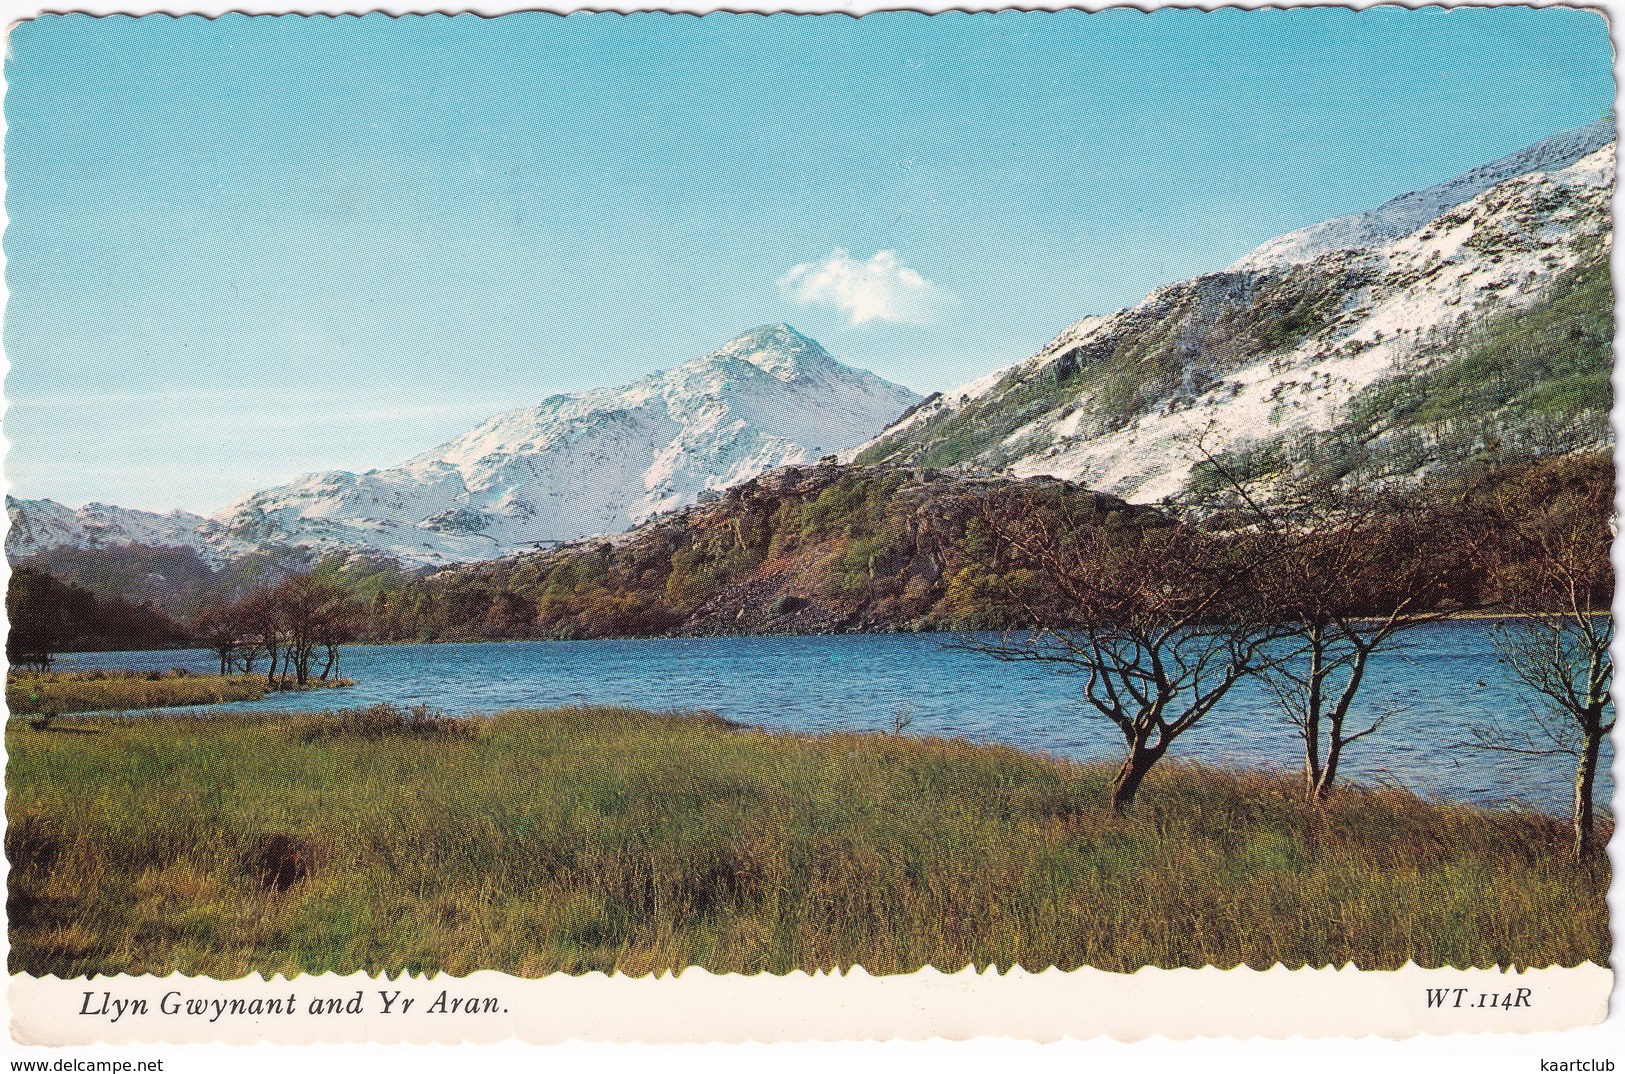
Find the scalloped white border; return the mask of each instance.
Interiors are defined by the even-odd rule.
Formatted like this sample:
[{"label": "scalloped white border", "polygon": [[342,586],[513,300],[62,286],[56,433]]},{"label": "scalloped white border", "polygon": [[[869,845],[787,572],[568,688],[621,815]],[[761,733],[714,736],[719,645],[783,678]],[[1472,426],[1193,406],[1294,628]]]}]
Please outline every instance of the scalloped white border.
[{"label": "scalloped white border", "polygon": [[[1099,1035],[1132,1042],[1158,1035],[1171,1038],[1412,1037],[1421,1034],[1561,1031],[1599,1023],[1606,1017],[1613,971],[1587,964],[1520,971],[1427,969],[1410,964],[1396,971],[1367,972],[1356,969],[1143,969],[1127,975],[1091,969],[946,974],[930,968],[908,975],[872,976],[859,968],[840,975],[716,975],[694,968],[674,976],[555,975],[530,981],[487,970],[462,977],[376,978],[363,974],[248,977],[230,983],[190,977],[11,978],[12,1034],[21,1043],[52,1045],[183,1043],[394,1044],[591,1041],[653,1043],[964,1039],[994,1034],[1040,1042]],[[272,998],[291,1010],[267,1015],[227,1014],[215,1002]],[[1527,1005],[1478,1005],[1485,994],[1522,996]],[[1429,1006],[1429,992],[1443,989],[1445,1005]],[[312,1004],[333,1006],[333,1013],[313,1013]],[[472,1000],[475,1013],[460,1012]]]}]

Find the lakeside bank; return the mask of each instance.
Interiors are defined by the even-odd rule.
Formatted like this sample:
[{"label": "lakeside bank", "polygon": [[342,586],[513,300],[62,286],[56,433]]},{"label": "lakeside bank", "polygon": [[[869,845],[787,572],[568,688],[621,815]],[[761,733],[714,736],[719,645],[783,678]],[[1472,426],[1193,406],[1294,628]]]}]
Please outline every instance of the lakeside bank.
[{"label": "lakeside bank", "polygon": [[862,965],[875,974],[980,966],[1135,968],[1214,965],[1547,965],[1608,958],[1607,863],[1570,861],[1563,822],[1539,813],[1431,803],[1399,790],[1345,790],[1323,807],[1302,803],[1292,777],[1165,761],[1152,775],[1133,816],[1114,819],[1105,803],[1110,766],[1074,764],[1001,746],[902,735],[769,733],[716,719],[606,708],[570,708],[442,720],[430,713],[220,715],[74,719],[47,731],[11,723],[7,849],[12,865],[12,971],[39,974],[450,971],[650,973],[696,965],[718,972],[786,972]]},{"label": "lakeside bank", "polygon": [[355,685],[349,678],[313,679],[302,685],[289,681],[271,681],[261,674],[220,675],[195,673],[181,666],[164,671],[153,669],[106,670],[99,669],[71,672],[42,672],[11,670],[6,674],[5,699],[8,711],[14,715],[53,718],[70,713],[124,712],[258,701],[274,693],[339,688]]}]

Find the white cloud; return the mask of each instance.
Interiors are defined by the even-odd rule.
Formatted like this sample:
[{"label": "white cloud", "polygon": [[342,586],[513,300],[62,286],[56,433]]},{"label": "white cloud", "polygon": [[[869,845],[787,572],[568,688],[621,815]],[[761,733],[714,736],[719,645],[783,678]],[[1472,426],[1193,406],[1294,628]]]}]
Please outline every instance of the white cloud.
[{"label": "white cloud", "polygon": [[796,265],[777,280],[784,297],[801,304],[831,306],[846,314],[854,326],[873,321],[915,324],[930,324],[952,300],[952,295],[904,264],[896,251],[880,250],[866,261],[856,260],[845,249],[837,248],[820,260]]}]

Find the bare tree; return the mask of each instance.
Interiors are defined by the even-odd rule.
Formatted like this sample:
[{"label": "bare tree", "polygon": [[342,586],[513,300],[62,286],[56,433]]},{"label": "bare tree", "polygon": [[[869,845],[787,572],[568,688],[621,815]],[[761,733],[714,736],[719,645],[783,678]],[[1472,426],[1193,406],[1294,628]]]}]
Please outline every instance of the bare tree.
[{"label": "bare tree", "polygon": [[324,657],[318,679],[324,682],[338,670],[340,646],[353,640],[360,632],[361,608],[341,590],[307,572],[288,576],[274,586],[261,586],[237,602],[206,611],[192,622],[192,637],[217,653],[222,675],[235,666],[250,674],[260,653],[268,654],[267,684],[305,686],[310,682],[318,649]]},{"label": "bare tree", "polygon": [[324,650],[325,658],[319,679],[325,682],[331,675],[338,677],[340,645],[353,641],[361,632],[363,620],[362,607],[335,591],[316,621],[313,630],[314,641]]},{"label": "bare tree", "polygon": [[1612,472],[1585,479],[1581,463],[1559,464],[1535,471],[1534,477],[1516,486],[1500,502],[1505,541],[1493,567],[1502,599],[1516,615],[1495,627],[1497,651],[1532,703],[1532,728],[1515,734],[1495,721],[1475,730],[1476,744],[1487,749],[1537,756],[1562,755],[1574,758],[1573,853],[1578,857],[1595,851],[1595,783],[1602,747],[1615,724],[1615,710],[1610,696],[1613,574],[1609,554],[1614,531]]},{"label": "bare tree", "polygon": [[1304,746],[1304,795],[1313,802],[1329,798],[1347,747],[1379,730],[1399,709],[1391,706],[1363,713],[1356,708],[1372,654],[1392,645],[1404,633],[1457,612],[1470,599],[1461,584],[1473,559],[1482,552],[1484,527],[1476,524],[1471,512],[1432,488],[1401,490],[1367,486],[1288,493],[1265,505],[1210,455],[1209,462],[1229,483],[1235,519],[1244,525],[1233,539],[1264,541],[1273,546],[1258,577],[1264,603],[1282,628],[1278,657],[1261,668],[1260,677],[1281,704]]},{"label": "bare tree", "polygon": [[215,653],[219,660],[220,675],[225,676],[246,662],[245,649],[254,644],[249,638],[250,626],[236,604],[207,609],[192,620],[189,631],[194,642]]},{"label": "bare tree", "polygon": [[299,573],[287,577],[271,594],[280,628],[284,679],[290,674],[298,687],[307,686],[312,677],[312,662],[318,647],[326,652],[326,665],[319,677],[324,681],[336,665],[338,646],[353,637],[357,630],[359,610],[341,590],[309,573]]},{"label": "bare tree", "polygon": [[982,518],[998,549],[1004,578],[1026,578],[1022,586],[1011,586],[1010,598],[1025,609],[1036,630],[1004,633],[997,642],[966,639],[956,645],[1006,661],[1034,661],[1060,664],[1085,675],[1084,700],[1118,729],[1125,746],[1125,757],[1111,785],[1111,807],[1120,814],[1130,808],[1145,777],[1180,736],[1206,717],[1237,682],[1268,664],[1270,643],[1279,636],[1257,599],[1260,543],[1226,541],[1187,524],[1113,526],[1100,517],[1079,517],[1068,509],[1036,502],[988,504]]},{"label": "bare tree", "polygon": [[[240,616],[245,636],[257,650],[268,656],[267,686],[277,685],[284,632],[277,591],[270,586],[262,586],[249,594],[235,605],[236,614]],[[244,663],[251,663],[252,657]]]},{"label": "bare tree", "polygon": [[297,686],[306,686],[310,677],[310,662],[317,644],[316,635],[327,599],[325,589],[309,574],[290,575],[275,591],[277,611],[283,628],[283,656],[284,678],[291,673]]}]

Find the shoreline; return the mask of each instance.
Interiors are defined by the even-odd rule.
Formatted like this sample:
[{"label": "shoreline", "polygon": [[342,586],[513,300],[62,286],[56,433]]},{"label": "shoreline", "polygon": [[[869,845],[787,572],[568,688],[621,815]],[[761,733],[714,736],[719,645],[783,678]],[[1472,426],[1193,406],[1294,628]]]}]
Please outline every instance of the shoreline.
[{"label": "shoreline", "polygon": [[89,669],[74,671],[29,672],[12,669],[6,673],[5,700],[9,715],[46,722],[70,715],[155,711],[258,702],[273,694],[353,687],[354,681],[342,677],[314,679],[302,685],[289,681],[270,682],[260,673],[224,675],[188,672],[181,668],[162,671]]},{"label": "shoreline", "polygon": [[[556,643],[560,644],[660,640],[711,640],[731,638],[808,638],[868,636],[996,634],[1008,632],[1035,631],[1037,627],[1026,626],[997,629],[962,629],[958,628],[824,631],[669,633],[623,635],[589,638],[567,638],[545,637],[440,639],[427,640],[399,639],[368,640],[351,643],[351,647],[377,647]],[[1525,618],[1537,613],[1491,610],[1477,610],[1453,613],[1429,622],[1436,623],[1463,621],[1495,621]],[[110,656],[125,653],[165,653],[208,652],[204,647],[188,646],[153,649],[61,650],[59,659],[85,655]],[[1354,622],[1366,623],[1380,621],[1380,616],[1353,617]],[[1612,612],[1593,612],[1591,618],[1607,618]]]}]

